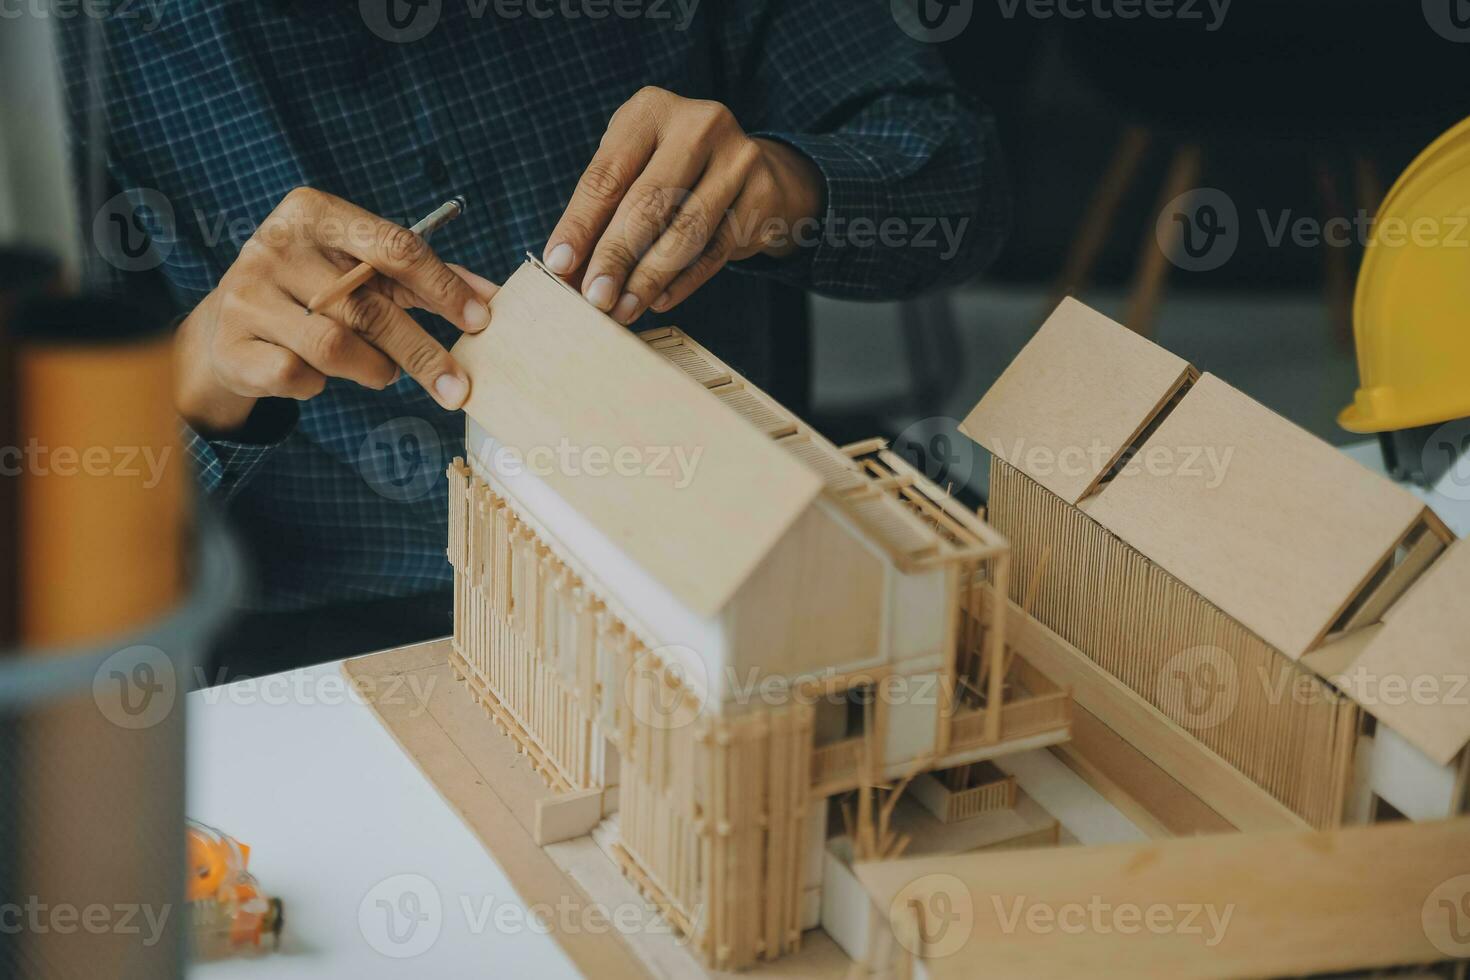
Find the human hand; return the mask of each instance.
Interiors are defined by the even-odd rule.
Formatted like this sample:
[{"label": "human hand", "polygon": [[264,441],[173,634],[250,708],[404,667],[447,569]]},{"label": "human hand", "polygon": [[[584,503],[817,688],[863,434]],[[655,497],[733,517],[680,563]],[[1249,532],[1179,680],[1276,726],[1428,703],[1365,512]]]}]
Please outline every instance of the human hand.
[{"label": "human hand", "polygon": [[719,103],[687,99],[651,86],[640,91],[614,114],[601,144],[549,240],[543,260],[553,272],[575,283],[579,270],[582,293],[595,306],[627,325],[650,308],[661,313],[684,301],[728,262],[760,254],[782,257],[794,250],[793,228],[821,214],[824,180],[814,163],[785,144],[747,136],[729,109]]},{"label": "human hand", "polygon": [[[404,311],[411,308],[431,310],[470,334],[484,329],[491,319],[487,304],[498,288],[489,281],[440,260],[420,236],[328,193],[299,187],[288,194],[252,236],[214,290],[180,325],[175,341],[177,410],[187,423],[205,433],[225,433],[243,427],[259,397],[285,397],[304,400],[321,393],[329,376],[349,379],[369,388],[384,389],[406,371],[446,409],[459,409],[468,397],[469,379],[444,348]],[[309,300],[363,260],[380,273],[373,280],[329,308],[305,313]]]}]

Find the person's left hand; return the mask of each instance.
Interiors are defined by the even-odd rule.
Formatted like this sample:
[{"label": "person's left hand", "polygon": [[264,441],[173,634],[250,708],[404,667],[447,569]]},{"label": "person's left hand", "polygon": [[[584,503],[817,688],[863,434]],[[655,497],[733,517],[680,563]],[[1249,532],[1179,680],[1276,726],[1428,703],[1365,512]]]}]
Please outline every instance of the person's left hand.
[{"label": "person's left hand", "polygon": [[638,92],[613,115],[604,138],[547,244],[543,261],[553,272],[575,283],[579,272],[582,292],[592,304],[627,325],[650,308],[661,313],[681,303],[730,261],[765,253],[779,258],[793,251],[804,224],[820,215],[825,182],[810,159],[782,143],[747,136],[729,109],[720,103],[687,99],[651,86]]}]

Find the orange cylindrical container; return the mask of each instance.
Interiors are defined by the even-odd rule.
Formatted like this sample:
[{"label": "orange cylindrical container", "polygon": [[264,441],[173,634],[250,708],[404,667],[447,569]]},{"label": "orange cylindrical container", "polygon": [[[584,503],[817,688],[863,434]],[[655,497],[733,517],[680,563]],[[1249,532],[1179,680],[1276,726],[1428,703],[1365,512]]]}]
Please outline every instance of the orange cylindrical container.
[{"label": "orange cylindrical container", "polygon": [[54,257],[30,250],[0,247],[0,654],[19,646],[18,540],[19,524],[18,507],[19,471],[8,464],[20,441],[15,365],[16,342],[11,327],[12,315],[18,303],[25,297],[48,292],[59,292],[61,287],[61,266]]},{"label": "orange cylindrical container", "polygon": [[[145,931],[26,929],[8,945],[24,976],[91,976],[101,972],[130,980],[168,980],[182,975],[183,712],[189,653],[173,627],[185,598],[186,474],[172,402],[171,346],[165,318],[104,297],[43,297],[18,304],[11,318],[16,435],[3,463],[16,474],[20,654],[3,665],[20,670],[10,687],[36,686],[5,720],[11,773],[6,782],[14,818],[5,843],[15,893],[51,908],[136,909],[151,924]],[[71,677],[67,687],[35,683],[47,677]],[[7,951],[0,950],[0,975],[6,974]]]},{"label": "orange cylindrical container", "polygon": [[20,636],[26,647],[37,648],[84,643],[141,626],[172,608],[183,595],[187,474],[172,402],[172,347],[170,334],[151,323],[87,322],[146,316],[141,311],[100,300],[43,300],[16,312],[23,332],[14,357],[19,444],[10,448],[10,463],[20,471],[18,516]]}]

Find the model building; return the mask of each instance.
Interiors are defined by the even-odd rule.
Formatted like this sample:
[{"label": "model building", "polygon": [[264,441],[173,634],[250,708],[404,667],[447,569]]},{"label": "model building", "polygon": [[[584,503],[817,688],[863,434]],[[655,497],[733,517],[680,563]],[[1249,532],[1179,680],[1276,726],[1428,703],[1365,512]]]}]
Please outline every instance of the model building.
[{"label": "model building", "polygon": [[[1009,550],[1003,537],[877,441],[843,449],[828,442],[688,337],[674,329],[631,335],[533,263],[525,265],[496,296],[494,329],[455,348],[474,373],[465,461],[451,467],[451,560],[457,572],[455,663],[471,688],[553,785],[579,801],[581,820],[543,834],[543,841],[582,834],[616,810],[618,863],[688,936],[710,966],[742,967],[792,951],[819,921],[829,798],[856,788],[864,771],[880,782],[956,768],[1069,738],[1067,692],[1024,693],[1007,681],[1004,592]],[[532,462],[563,443],[571,455],[628,460],[622,474],[573,463],[535,467]],[[982,622],[981,581],[1000,585]]]},{"label": "model building", "polygon": [[[1470,615],[1451,596],[1470,593],[1470,552],[1418,498],[1268,410],[1222,381],[1073,300],[1054,313],[962,424],[963,430],[993,454],[988,518],[1013,544],[1012,596],[1047,556],[1031,611],[1052,639],[1043,668],[1069,677],[1087,713],[1142,748],[1149,759],[1228,824],[1242,830],[1339,825],[1398,813],[1427,820],[1452,814],[1470,728]],[[1179,830],[1220,829],[1208,823]]]},{"label": "model building", "polygon": [[[1445,817],[1464,810],[1470,712],[1453,702],[1380,697],[1375,678],[1463,676],[1470,554],[1420,502],[1191,365],[1075,302],[1063,303],[961,427],[994,454],[988,523],[876,440],[838,448],[678,329],[629,334],[532,261],[495,297],[493,326],[454,350],[473,375],[465,459],[452,463],[449,556],[456,573],[454,672],[551,788],[535,807],[535,842],[544,846],[591,835],[608,859],[676,928],[703,969],[745,969],[801,951],[804,932],[819,927],[867,970],[925,969],[927,925],[903,882],[909,870],[928,882],[948,867],[970,882],[1025,880],[1022,853],[994,866],[978,851],[1241,831],[1296,830],[1302,841],[1168,852],[1170,875],[1194,861],[1327,846],[1310,834],[1346,823]],[[1092,811],[1117,815],[1118,836],[1043,812],[1035,799],[1059,798],[1046,767],[1013,764],[1057,752]],[[1154,859],[1130,852],[1090,863],[1096,874]],[[1291,965],[1350,963],[1357,949],[1345,947]],[[985,960],[973,947],[944,967],[965,975]],[[1276,953],[1235,936],[1252,969]],[[1424,945],[1412,936],[1382,946],[1388,956]],[[1061,852],[1036,868],[1065,882]],[[1270,930],[1275,912],[1240,898]],[[1391,888],[1363,896],[1364,902],[1392,902]],[[1433,867],[1417,856],[1402,873]]]}]

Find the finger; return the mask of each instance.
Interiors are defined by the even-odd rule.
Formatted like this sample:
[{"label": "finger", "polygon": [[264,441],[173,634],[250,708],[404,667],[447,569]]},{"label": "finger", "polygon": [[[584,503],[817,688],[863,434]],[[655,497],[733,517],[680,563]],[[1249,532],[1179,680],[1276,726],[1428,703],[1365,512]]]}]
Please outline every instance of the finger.
[{"label": "finger", "polygon": [[475,273],[460,265],[453,263],[449,263],[449,267],[459,276],[488,304],[499,291],[499,285]]},{"label": "finger", "polygon": [[559,276],[568,277],[584,265],[634,180],[644,169],[657,147],[658,133],[658,98],[651,94],[640,93],[613,114],[598,150],[579,180],[571,200],[548,240],[543,259],[548,268]]},{"label": "finger", "polygon": [[290,350],[326,376],[346,378],[366,387],[381,390],[396,382],[400,369],[391,359],[348,327],[319,311],[303,317],[299,311],[305,300],[325,281],[330,281],[336,267],[328,258],[318,253],[307,253],[282,271],[276,308],[261,309],[255,319],[256,336]]},{"label": "finger", "polygon": [[218,319],[212,343],[211,361],[215,375],[224,386],[237,394],[253,397],[289,397],[303,400],[319,394],[326,384],[326,377],[294,353],[258,336],[261,325],[273,319],[301,318],[301,310],[278,286],[271,284],[256,289],[232,291],[224,294],[217,310]]},{"label": "finger", "polygon": [[[393,280],[378,278],[369,286],[383,293],[400,308],[431,310],[429,302]],[[463,279],[487,305],[499,290],[498,285],[454,263],[447,263],[448,267]]]},{"label": "finger", "polygon": [[628,191],[604,234],[599,240],[589,261],[582,293],[592,305],[606,312],[626,313],[638,298],[625,293],[624,287],[630,273],[647,252],[669,228],[674,216],[689,197],[688,191],[699,179],[709,158],[709,150],[698,151],[687,145],[665,145],[655,154],[648,167]]},{"label": "finger", "polygon": [[[681,272],[652,304],[650,308],[659,313],[666,312],[682,303],[727,264],[736,247],[737,239],[735,224],[731,215],[727,214],[701,255],[690,267]],[[733,213],[740,213],[738,200]]]},{"label": "finger", "polygon": [[611,315],[621,323],[630,324],[645,312],[683,272],[690,268],[702,257],[745,185],[745,180],[758,161],[760,151],[752,144],[747,144],[729,158],[711,168],[671,220],[667,229],[642,257],[628,278],[622,299]]},{"label": "finger", "polygon": [[469,391],[469,378],[446,350],[401,308],[381,293],[361,288],[322,312],[331,319],[348,327],[400,366],[424,388],[444,409],[457,410],[466,402]]},{"label": "finger", "polygon": [[292,192],[292,204],[305,219],[305,227],[313,242],[323,247],[337,249],[373,267],[379,274],[400,284],[425,302],[428,308],[467,332],[479,332],[489,324],[489,310],[472,288],[440,259],[421,236],[337,197],[317,191],[299,190]]},{"label": "finger", "polygon": [[242,336],[221,350],[217,369],[224,384],[236,393],[253,397],[285,397],[304,401],[319,395],[326,385],[326,377],[291,351],[258,337]]}]

